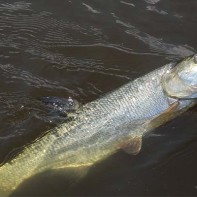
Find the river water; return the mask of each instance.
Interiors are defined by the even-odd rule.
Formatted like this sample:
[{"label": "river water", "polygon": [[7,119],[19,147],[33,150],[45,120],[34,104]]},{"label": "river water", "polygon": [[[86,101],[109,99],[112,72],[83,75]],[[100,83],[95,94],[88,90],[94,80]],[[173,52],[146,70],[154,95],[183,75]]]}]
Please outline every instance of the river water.
[{"label": "river water", "polygon": [[[169,62],[174,61],[197,52],[197,0],[191,0],[105,0],[57,0],[26,0],[22,1],[8,0],[0,0],[0,124],[0,161],[3,162],[7,156],[19,152],[21,147],[37,138],[49,129],[64,121],[64,117],[57,117],[49,113],[47,107],[37,99],[43,96],[71,97],[83,104],[93,100],[142,75]],[[183,115],[157,129],[143,138],[143,147],[139,155],[131,156],[121,151],[107,159],[93,166],[88,172],[86,176],[74,185],[73,176],[59,175],[41,175],[25,182],[15,191],[14,195],[27,196],[55,196],[88,195],[92,196],[99,195],[121,196],[126,195],[132,196],[159,195],[165,196],[180,195],[197,195],[197,111],[195,107]]]}]

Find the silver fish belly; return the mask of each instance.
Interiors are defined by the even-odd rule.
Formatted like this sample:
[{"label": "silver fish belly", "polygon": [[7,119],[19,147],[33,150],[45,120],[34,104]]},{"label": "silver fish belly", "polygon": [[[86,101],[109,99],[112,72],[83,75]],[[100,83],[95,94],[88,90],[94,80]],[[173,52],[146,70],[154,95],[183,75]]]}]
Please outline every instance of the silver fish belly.
[{"label": "silver fish belly", "polygon": [[[81,109],[76,112],[71,122],[65,123],[50,131],[43,137],[25,148],[23,152],[19,154],[16,158],[0,167],[0,194],[5,192],[5,194],[10,192],[26,179],[45,170],[73,167],[88,166],[114,153],[128,142],[140,137],[145,133],[153,129],[166,121],[161,121],[156,118],[170,108],[172,104],[168,97],[163,90],[161,80],[163,75],[171,69],[172,64],[168,64],[119,88],[115,91],[97,100],[84,105]],[[175,111],[180,111],[194,104],[193,101],[188,101],[181,101]],[[154,124],[154,119],[157,119],[157,124]]]}]

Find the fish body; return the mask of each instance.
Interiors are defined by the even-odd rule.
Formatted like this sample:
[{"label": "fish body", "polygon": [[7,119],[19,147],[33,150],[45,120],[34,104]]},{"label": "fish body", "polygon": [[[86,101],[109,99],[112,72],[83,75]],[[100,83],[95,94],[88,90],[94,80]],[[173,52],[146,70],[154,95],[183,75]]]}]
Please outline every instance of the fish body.
[{"label": "fish body", "polygon": [[23,152],[19,154],[16,158],[0,167],[0,193],[8,194],[16,188],[26,179],[45,170],[67,168],[75,168],[83,166],[89,166],[100,160],[105,158],[122,148],[133,154],[138,153],[141,147],[141,137],[146,133],[158,126],[171,119],[195,104],[194,99],[181,99],[169,96],[168,85],[173,79],[168,79],[168,75],[174,72],[174,64],[168,64],[130,82],[125,85],[101,98],[87,104],[80,108],[73,116],[72,121],[63,124],[51,130],[44,136],[25,148]]}]

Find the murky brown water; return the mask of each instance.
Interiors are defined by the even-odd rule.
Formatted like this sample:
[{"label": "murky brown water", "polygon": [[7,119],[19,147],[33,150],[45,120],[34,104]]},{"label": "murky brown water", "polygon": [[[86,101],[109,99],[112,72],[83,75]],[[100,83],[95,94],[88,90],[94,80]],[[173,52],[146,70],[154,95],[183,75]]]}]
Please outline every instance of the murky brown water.
[{"label": "murky brown water", "polygon": [[[0,0],[0,138],[0,160],[3,161],[8,153],[28,143],[63,120],[59,118],[58,120],[48,114],[46,107],[36,99],[45,96],[72,97],[83,103],[89,102],[131,80],[167,63],[197,52],[197,0],[121,0],[114,1],[80,0],[75,1],[59,0],[26,0],[22,1],[6,0]],[[197,195],[197,112],[196,107],[171,122],[163,126],[144,138],[142,151],[138,156],[131,156],[120,152],[92,167],[86,177],[73,186],[70,176],[55,174],[51,175],[43,174],[24,183],[14,194],[29,196],[89,195],[136,195]]]}]

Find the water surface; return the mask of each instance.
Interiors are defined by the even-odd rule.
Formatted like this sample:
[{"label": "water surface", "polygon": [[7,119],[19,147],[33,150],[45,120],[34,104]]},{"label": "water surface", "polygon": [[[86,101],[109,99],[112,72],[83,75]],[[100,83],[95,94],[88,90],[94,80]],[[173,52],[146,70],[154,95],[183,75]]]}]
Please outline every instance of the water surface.
[{"label": "water surface", "polygon": [[[10,152],[14,155],[19,152],[21,147],[35,139],[64,120],[63,118],[51,116],[46,106],[37,99],[43,96],[72,97],[83,103],[87,103],[144,74],[169,62],[174,61],[197,52],[197,0],[186,1],[182,0],[119,0],[115,1],[93,0],[74,1],[64,0],[26,0],[22,1],[10,0],[0,0],[0,124],[0,162],[4,161]],[[28,196],[89,195],[144,195],[197,195],[197,159],[196,155],[197,147],[197,111],[195,107],[180,117],[157,129],[152,133],[144,137],[142,151],[138,156],[131,156],[121,151],[91,168],[86,177],[76,184],[72,186],[72,176],[59,174],[43,174],[25,182],[15,193]]]}]

